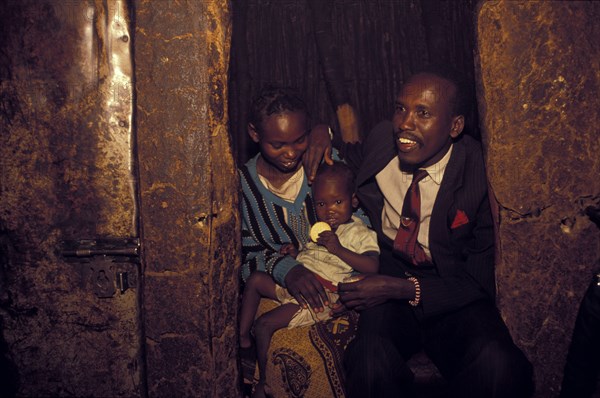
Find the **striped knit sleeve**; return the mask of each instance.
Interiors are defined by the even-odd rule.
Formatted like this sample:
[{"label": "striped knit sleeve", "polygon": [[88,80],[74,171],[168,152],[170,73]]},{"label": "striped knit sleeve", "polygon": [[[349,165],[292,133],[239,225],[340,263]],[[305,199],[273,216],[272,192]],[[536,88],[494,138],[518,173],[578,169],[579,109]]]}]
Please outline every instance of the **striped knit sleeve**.
[{"label": "striped knit sleeve", "polygon": [[271,203],[267,204],[258,191],[246,168],[242,167],[239,172],[242,185],[242,198],[241,202],[242,222],[242,278],[245,282],[253,271],[263,271],[273,276],[276,282],[283,286],[285,277],[290,269],[299,264],[293,257],[279,254],[279,249],[282,243],[286,243],[282,237],[281,227],[276,226],[272,215],[277,213],[273,210],[269,211],[268,206],[275,206]]}]

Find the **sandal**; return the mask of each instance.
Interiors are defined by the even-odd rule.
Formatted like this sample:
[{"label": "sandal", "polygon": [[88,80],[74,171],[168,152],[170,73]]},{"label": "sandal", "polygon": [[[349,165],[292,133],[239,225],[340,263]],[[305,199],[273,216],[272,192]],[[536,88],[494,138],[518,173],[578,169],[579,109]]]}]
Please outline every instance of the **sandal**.
[{"label": "sandal", "polygon": [[244,383],[253,383],[257,359],[256,348],[255,344],[254,339],[252,339],[250,347],[239,347],[239,355],[240,359],[242,376]]}]

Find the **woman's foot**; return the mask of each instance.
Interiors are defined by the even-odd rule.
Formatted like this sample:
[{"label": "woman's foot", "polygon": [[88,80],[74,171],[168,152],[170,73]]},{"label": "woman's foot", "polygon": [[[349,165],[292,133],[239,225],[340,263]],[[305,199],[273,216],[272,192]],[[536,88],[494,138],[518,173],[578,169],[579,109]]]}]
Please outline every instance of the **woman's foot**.
[{"label": "woman's foot", "polygon": [[[239,351],[239,353],[242,375],[244,383],[252,383],[254,379],[254,375],[255,371],[257,358],[256,347],[252,339],[250,339],[250,345],[245,347],[240,346]],[[240,340],[240,345],[243,343]]]}]

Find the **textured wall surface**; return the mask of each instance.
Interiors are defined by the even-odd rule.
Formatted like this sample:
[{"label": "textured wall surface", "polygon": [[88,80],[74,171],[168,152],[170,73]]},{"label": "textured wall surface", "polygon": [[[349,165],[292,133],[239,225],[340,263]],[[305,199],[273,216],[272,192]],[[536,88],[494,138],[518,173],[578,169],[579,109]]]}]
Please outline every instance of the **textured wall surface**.
[{"label": "textured wall surface", "polygon": [[188,1],[180,2],[136,1],[136,39],[137,139],[140,163],[141,219],[145,281],[144,296],[149,396],[162,397],[192,396],[203,397],[238,397],[236,358],[237,337],[236,333],[239,260],[239,222],[237,210],[237,179],[227,129],[226,105],[230,31],[228,1]]},{"label": "textured wall surface", "polygon": [[[132,106],[130,21],[126,4],[116,1],[69,2],[46,0],[8,0],[0,4],[0,128],[0,331],[6,343],[9,373],[5,367],[0,368],[0,395],[18,387],[19,396],[135,396],[141,394],[140,357],[141,344],[136,289],[129,289],[122,294],[114,290],[114,273],[120,269],[135,277],[138,267],[129,263],[96,264],[88,258],[68,263],[61,254],[62,240],[137,237],[136,190],[132,167],[131,126]],[[94,294],[101,266],[106,285],[114,291],[101,298]]]},{"label": "textured wall surface", "polygon": [[586,206],[600,203],[600,124],[598,95],[600,82],[600,2],[539,2],[495,1],[482,3],[477,16],[477,47],[480,77],[478,94],[490,181],[498,202],[499,225],[499,254],[497,270],[500,307],[518,345],[524,349],[535,367],[538,397],[556,396],[560,386],[565,359],[578,306],[592,275],[599,267],[599,229],[582,213]]},{"label": "textured wall surface", "polygon": [[[239,243],[239,220],[237,210],[237,177],[228,135],[226,106],[230,27],[228,2],[222,1],[112,1],[11,0],[0,3],[0,190],[0,396],[23,396],[172,397],[187,396],[210,397],[238,397],[236,355]],[[63,240],[96,240],[111,238],[141,239],[144,278],[138,278],[139,264],[126,262],[100,263],[105,257],[88,255],[69,262],[63,254]],[[116,289],[116,271],[128,271],[132,285],[122,293]],[[140,292],[145,294],[144,324],[140,318]]]}]

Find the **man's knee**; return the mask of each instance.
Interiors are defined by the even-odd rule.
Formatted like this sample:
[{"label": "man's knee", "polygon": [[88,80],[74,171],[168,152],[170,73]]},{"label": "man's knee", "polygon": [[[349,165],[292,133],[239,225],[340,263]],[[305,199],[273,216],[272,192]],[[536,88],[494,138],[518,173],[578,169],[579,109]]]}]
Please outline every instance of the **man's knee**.
[{"label": "man's knee", "polygon": [[345,353],[344,362],[347,380],[347,396],[352,397],[394,397],[407,386],[411,384],[414,376],[391,341],[377,336],[362,336],[354,339],[348,346]]},{"label": "man's knee", "polygon": [[377,336],[363,336],[359,335],[354,339],[352,340],[346,349],[345,354],[345,359],[349,364],[359,366],[369,364],[364,359],[375,356],[375,353],[379,354],[383,353],[382,357],[375,362],[380,363],[387,362],[395,358],[396,350],[391,341]]},{"label": "man's knee", "polygon": [[487,381],[492,389],[497,392],[495,396],[518,397],[528,397],[532,395],[534,387],[533,380],[533,371],[532,366],[523,353],[513,343],[504,343],[493,340],[484,345],[473,363],[473,367],[480,376],[480,380]]}]

